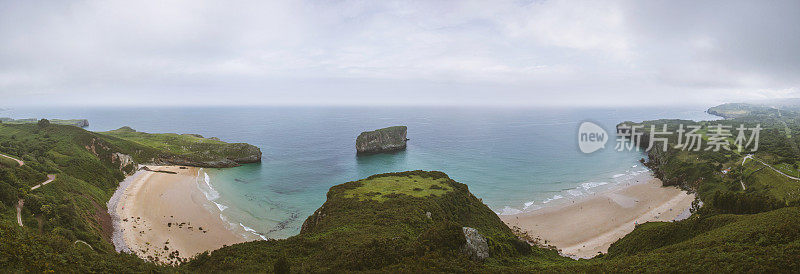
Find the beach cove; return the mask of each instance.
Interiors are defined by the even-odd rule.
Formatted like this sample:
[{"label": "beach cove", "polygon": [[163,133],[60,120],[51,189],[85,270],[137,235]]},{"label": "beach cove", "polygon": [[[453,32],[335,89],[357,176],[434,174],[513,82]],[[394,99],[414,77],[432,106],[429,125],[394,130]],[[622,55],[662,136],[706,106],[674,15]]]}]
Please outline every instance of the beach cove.
[{"label": "beach cove", "polygon": [[562,255],[574,258],[590,258],[602,253],[606,253],[610,245],[634,230],[637,224],[654,221],[673,221],[688,218],[691,214],[689,210],[695,198],[695,194],[690,194],[675,187],[664,187],[659,179],[653,177],[651,172],[643,172],[628,183],[587,195],[530,211],[499,216],[509,227],[533,240],[538,244],[556,247]]},{"label": "beach cove", "polygon": [[201,189],[205,173],[200,168],[173,166],[147,166],[122,182],[116,193],[109,202],[109,212],[114,222],[114,230],[113,241],[117,250],[121,252],[131,252],[144,259],[164,263],[173,264],[202,252],[218,249],[224,246],[254,240],[260,240],[259,237],[225,221],[220,213],[222,209],[213,203]]}]

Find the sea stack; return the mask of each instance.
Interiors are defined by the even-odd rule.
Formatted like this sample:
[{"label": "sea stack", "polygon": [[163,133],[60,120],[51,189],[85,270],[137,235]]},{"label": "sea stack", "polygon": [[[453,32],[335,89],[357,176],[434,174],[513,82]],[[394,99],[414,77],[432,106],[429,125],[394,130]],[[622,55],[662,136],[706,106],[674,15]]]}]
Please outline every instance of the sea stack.
[{"label": "sea stack", "polygon": [[372,131],[363,132],[356,138],[356,144],[357,154],[369,154],[391,152],[405,149],[407,140],[407,126],[393,126]]}]

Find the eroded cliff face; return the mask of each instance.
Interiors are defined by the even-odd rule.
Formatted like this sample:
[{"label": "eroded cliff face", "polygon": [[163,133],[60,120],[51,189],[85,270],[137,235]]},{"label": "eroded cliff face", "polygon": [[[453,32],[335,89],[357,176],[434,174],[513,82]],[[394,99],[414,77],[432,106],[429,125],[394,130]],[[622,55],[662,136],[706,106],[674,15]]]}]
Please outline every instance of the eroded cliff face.
[{"label": "eroded cliff face", "polygon": [[[262,153],[258,147],[244,143],[228,143],[222,142],[217,138],[206,138],[198,134],[154,134],[139,132],[127,126],[116,130],[102,133],[101,134],[133,142],[138,146],[134,148],[128,148],[124,153],[131,155],[133,159],[143,164],[168,165],[176,165],[217,168],[233,167],[248,163],[257,163],[261,161]],[[154,143],[160,143],[161,146],[153,146]],[[86,146],[91,151],[93,146]]]},{"label": "eroded cliff face", "polygon": [[123,171],[127,175],[132,175],[137,169],[137,165],[134,160],[130,155],[123,154],[118,152],[112,153],[111,163],[119,163],[119,169]]},{"label": "eroded cliff face", "polygon": [[407,141],[407,126],[394,126],[372,131],[363,132],[356,138],[356,148],[358,154],[370,154],[397,151],[405,149]]},{"label": "eroded cliff face", "polygon": [[194,153],[182,155],[159,155],[148,162],[158,165],[178,165],[202,167],[219,168],[235,167],[248,163],[257,163],[261,161],[262,153],[258,147],[249,144],[241,143],[234,143],[221,148],[217,148],[212,151],[210,148],[194,148],[198,151]]}]

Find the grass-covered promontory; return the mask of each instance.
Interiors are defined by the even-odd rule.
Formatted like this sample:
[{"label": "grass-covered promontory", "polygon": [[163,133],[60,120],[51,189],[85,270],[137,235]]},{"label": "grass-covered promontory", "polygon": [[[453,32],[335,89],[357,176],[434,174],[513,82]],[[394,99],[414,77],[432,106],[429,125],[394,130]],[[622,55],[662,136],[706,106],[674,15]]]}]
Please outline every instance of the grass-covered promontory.
[{"label": "grass-covered promontory", "polygon": [[243,163],[261,162],[261,152],[259,148],[245,143],[227,143],[215,138],[207,138],[194,134],[177,134],[171,133],[155,134],[138,132],[128,126],[116,130],[104,132],[100,132],[100,134],[126,140],[152,149],[148,151],[136,152],[135,156],[149,162],[182,165],[213,167],[227,167],[236,166]]},{"label": "grass-covered promontory", "polygon": [[299,235],[283,240],[264,241],[240,244],[214,251],[209,255],[202,255],[185,266],[190,270],[245,271],[272,271],[275,265],[289,265],[293,271],[306,272],[382,270],[387,271],[466,271],[484,269],[484,263],[471,260],[460,250],[465,243],[462,227],[471,227],[487,238],[490,256],[485,263],[501,265],[514,258],[529,258],[534,262],[546,264],[570,261],[551,250],[533,248],[517,238],[495,213],[469,192],[466,185],[456,182],[441,172],[412,171],[375,175],[362,180],[350,182],[332,187],[327,195],[327,201],[305,221]]}]

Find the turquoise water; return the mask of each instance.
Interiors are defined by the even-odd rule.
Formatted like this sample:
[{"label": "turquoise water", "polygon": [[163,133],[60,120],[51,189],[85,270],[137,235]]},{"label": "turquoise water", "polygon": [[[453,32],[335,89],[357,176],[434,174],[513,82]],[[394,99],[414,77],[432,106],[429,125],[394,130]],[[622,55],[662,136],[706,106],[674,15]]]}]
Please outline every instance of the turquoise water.
[{"label": "turquoise water", "polygon": [[[0,116],[18,117],[89,118],[89,130],[100,131],[129,126],[140,131],[152,132],[196,133],[230,142],[246,142],[260,147],[264,155],[262,163],[227,169],[204,169],[213,188],[211,197],[221,207],[226,221],[247,227],[266,237],[281,238],[297,234],[305,218],[324,202],[327,189],[334,185],[379,173],[419,169],[444,171],[457,181],[467,184],[472,192],[491,208],[501,214],[536,209],[556,200],[585,195],[622,181],[646,170],[638,163],[643,153],[613,151],[614,139],[610,140],[605,149],[589,155],[580,153],[577,147],[577,128],[580,122],[588,119],[597,123],[613,134],[614,125],[625,120],[639,121],[662,118],[676,118],[702,120],[715,119],[700,108],[556,109],[526,108],[344,107],[194,107],[190,108],[63,108],[33,109],[17,108],[0,112]],[[407,150],[397,153],[355,157],[354,139],[360,132],[393,125],[407,125],[409,142]]]}]

